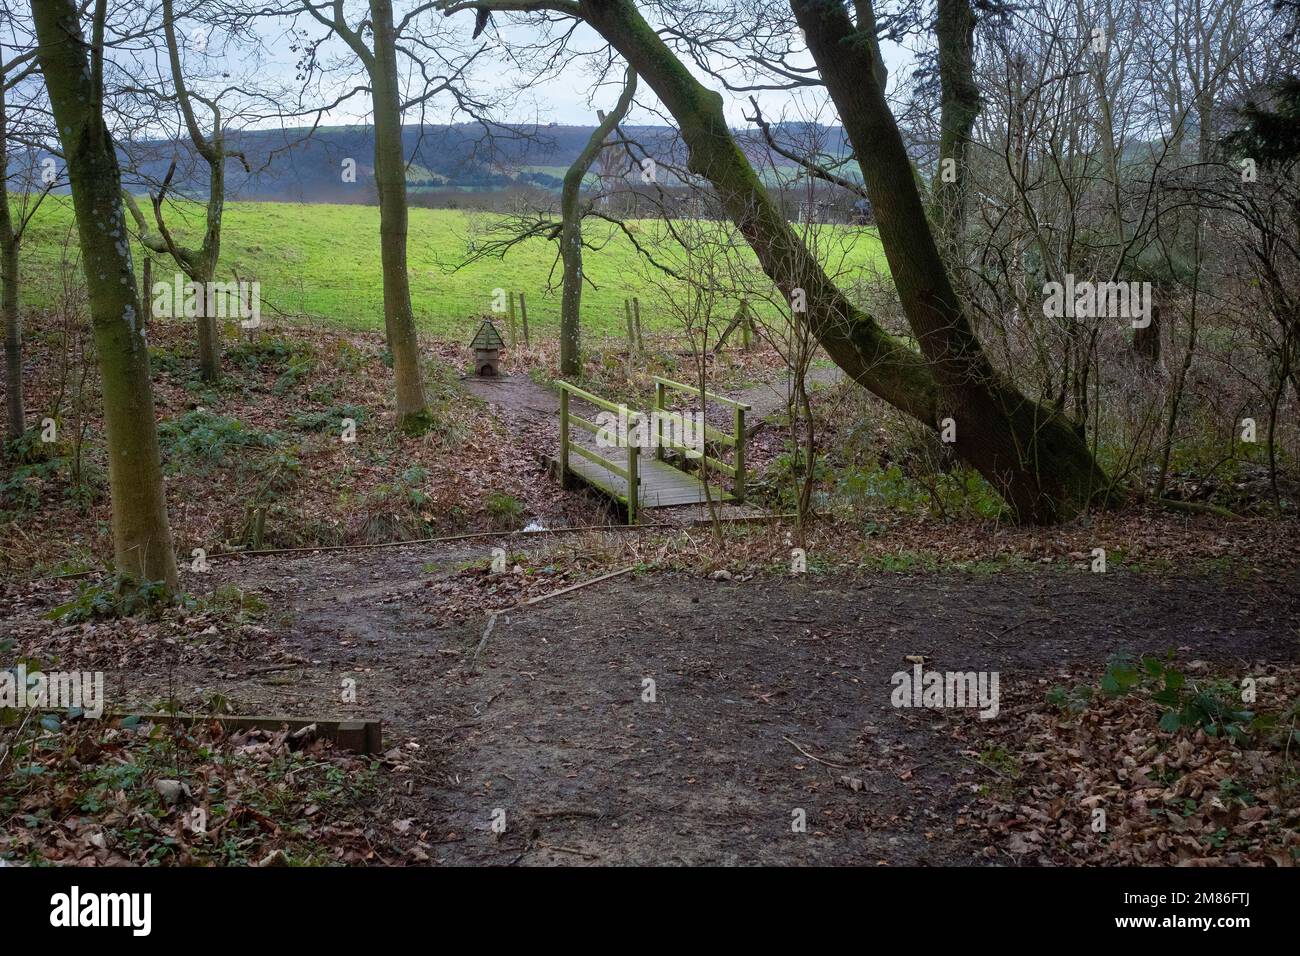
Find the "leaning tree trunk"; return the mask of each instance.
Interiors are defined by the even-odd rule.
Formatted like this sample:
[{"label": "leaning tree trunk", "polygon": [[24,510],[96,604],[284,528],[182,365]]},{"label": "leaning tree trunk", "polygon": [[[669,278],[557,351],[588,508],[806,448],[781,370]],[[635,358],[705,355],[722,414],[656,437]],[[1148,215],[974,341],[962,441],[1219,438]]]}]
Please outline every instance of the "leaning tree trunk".
[{"label": "leaning tree trunk", "polygon": [[407,269],[408,213],[396,44],[391,0],[371,0],[374,52],[370,67],[375,139],[375,174],[380,210],[381,255],[384,291],[385,327],[395,375],[398,425],[404,431],[421,431],[428,420],[420,368],[418,340],[414,322]]},{"label": "leaning tree trunk", "polygon": [[[1062,417],[1021,394],[1014,385],[997,374],[986,357],[955,292],[926,218],[910,158],[875,73],[870,51],[856,40],[855,28],[843,6],[832,0],[789,0],[858,159],[891,272],[904,311],[939,385],[941,417],[951,417],[956,424],[955,451],[996,487],[1022,521],[1049,522],[1071,516],[1110,492],[1110,483],[1094,459],[1084,439]],[[940,68],[953,64],[963,72],[972,50],[965,30],[953,28],[941,34]]]},{"label": "leaning tree trunk", "polygon": [[582,151],[566,173],[562,186],[560,247],[563,266],[562,306],[560,330],[560,370],[562,375],[575,376],[581,372],[580,344],[580,311],[583,275],[582,236],[582,213],[579,202],[582,184],[587,172],[598,155],[606,139],[626,115],[636,90],[636,72],[629,68],[622,93],[612,112],[603,118]]},{"label": "leaning tree trunk", "polygon": [[115,557],[117,572],[177,586],[176,565],[164,496],[142,312],[131,261],[121,197],[120,175],[113,142],[102,116],[103,3],[99,6],[94,32],[93,67],[86,57],[75,0],[33,0],[31,5],[38,41],[38,56],[66,160],[70,180],[102,386],[108,454]]},{"label": "leaning tree trunk", "polygon": [[0,77],[0,313],[3,317],[5,341],[5,379],[7,402],[7,430],[10,438],[18,438],[25,429],[25,416],[22,374],[23,358],[21,321],[18,304],[18,280],[19,238],[13,224],[4,172],[7,168],[7,117],[3,77]]},{"label": "leaning tree trunk", "polygon": [[1084,442],[1065,421],[1027,399],[993,373],[957,302],[928,226],[908,158],[871,61],[872,43],[857,43],[851,23],[838,1],[795,2],[796,12],[859,156],[891,270],[910,323],[920,342],[924,358],[884,332],[874,320],[851,305],[791,229],[739,149],[727,125],[721,96],[701,85],[639,13],[632,0],[580,0],[580,14],[638,71],[677,120],[690,152],[689,169],[709,179],[731,217],[755,251],[764,270],[787,295],[801,288],[807,301],[806,320],[831,358],[861,385],[933,428],[945,417],[958,418],[955,450],[1000,492],[1021,521],[1046,522],[1073,515],[1110,486]]},{"label": "leaning tree trunk", "polygon": [[650,86],[676,119],[689,151],[688,169],[710,181],[727,213],[754,250],[763,270],[791,302],[803,299],[807,312],[798,317],[808,322],[823,348],[845,373],[878,396],[933,427],[937,424],[935,383],[922,358],[904,342],[890,335],[870,316],[850,303],[792,228],[736,142],[727,123],[721,96],[702,85],[641,16],[632,0],[580,0],[580,15],[610,43]]}]

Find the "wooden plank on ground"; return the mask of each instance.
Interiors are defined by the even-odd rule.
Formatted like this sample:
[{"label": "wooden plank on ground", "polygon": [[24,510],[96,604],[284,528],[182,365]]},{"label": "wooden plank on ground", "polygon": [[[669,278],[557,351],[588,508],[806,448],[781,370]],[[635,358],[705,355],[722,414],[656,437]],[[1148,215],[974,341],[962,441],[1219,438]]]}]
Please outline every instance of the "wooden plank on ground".
[{"label": "wooden plank on ground", "polygon": [[[315,724],[317,735],[330,740],[343,749],[363,754],[377,754],[382,752],[382,721],[377,719],[335,719],[288,716],[248,716],[153,712],[125,713],[106,713],[97,719],[107,721],[119,721],[130,716],[147,723],[168,725],[176,722],[183,726],[217,722],[228,731],[258,729],[277,731],[286,726],[291,733]],[[63,709],[41,708],[42,712],[64,717],[68,711]]]}]

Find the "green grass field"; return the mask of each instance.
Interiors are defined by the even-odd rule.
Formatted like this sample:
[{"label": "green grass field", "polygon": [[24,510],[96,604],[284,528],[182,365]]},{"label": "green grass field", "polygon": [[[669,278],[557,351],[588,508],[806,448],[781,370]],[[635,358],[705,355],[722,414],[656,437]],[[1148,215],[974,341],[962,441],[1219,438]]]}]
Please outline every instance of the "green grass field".
[{"label": "green grass field", "polygon": [[[264,322],[275,323],[281,314],[353,329],[380,329],[383,323],[378,210],[372,206],[233,202],[225,208],[220,279],[257,279],[261,284]],[[555,262],[556,244],[539,238],[515,247],[503,261],[491,259],[457,270],[473,238],[481,243],[483,231],[495,219],[489,214],[413,208],[410,213],[409,268],[415,314],[421,330],[450,338],[469,337],[475,324],[471,317],[490,312],[494,288],[526,292],[530,327],[544,336],[558,329],[560,271]],[[643,325],[648,331],[672,329],[661,290],[646,277],[646,268],[629,241],[606,224],[589,219],[586,238],[605,243],[585,255],[583,268],[594,285],[584,288],[583,323],[589,341],[605,334],[623,336],[623,299],[636,295],[642,302]],[[60,286],[60,262],[76,255],[76,235],[69,197],[50,196],[31,223],[22,248],[22,298],[28,306],[49,306]],[[835,246],[829,269],[847,280],[882,255],[874,231],[847,227],[818,227],[824,231],[818,247]],[[184,205],[171,212],[168,223],[183,242],[195,236],[203,218],[198,205]],[[660,222],[634,222],[639,241],[645,242],[664,229]],[[164,258],[155,256],[154,281],[170,277],[177,270]],[[682,255],[678,247],[664,250],[669,258]],[[134,250],[138,272],[143,247]],[[825,241],[828,229],[835,242]]]}]

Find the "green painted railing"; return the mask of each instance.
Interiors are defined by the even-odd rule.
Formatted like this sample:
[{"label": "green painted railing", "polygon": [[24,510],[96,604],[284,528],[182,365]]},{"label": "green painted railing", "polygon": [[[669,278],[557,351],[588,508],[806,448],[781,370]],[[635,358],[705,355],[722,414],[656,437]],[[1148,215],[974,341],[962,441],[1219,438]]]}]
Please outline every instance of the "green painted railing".
[{"label": "green painted railing", "polygon": [[569,462],[571,454],[576,454],[602,467],[625,480],[627,484],[627,495],[618,495],[613,488],[606,489],[626,505],[628,524],[636,524],[641,484],[638,467],[640,449],[634,442],[627,443],[626,468],[570,440],[569,429],[572,424],[592,433],[602,431],[599,425],[570,411],[570,395],[575,396],[601,409],[619,415],[624,413],[629,424],[640,417],[639,413],[613,403],[562,380],[555,382],[560,390],[560,444],[559,465],[561,484],[567,483],[570,472]]},{"label": "green painted railing", "polygon": [[745,413],[751,409],[750,405],[686,384],[655,376],[655,396],[656,458],[664,460],[663,450],[666,446],[694,452],[698,449],[686,449],[675,443],[663,441],[662,424],[665,420],[681,422],[683,417],[678,413],[669,411],[665,406],[666,394],[669,389],[694,396],[704,409],[707,400],[733,408],[733,433],[728,434],[706,424],[703,437],[734,450],[733,462],[730,466],[712,456],[702,455],[705,465],[733,478],[732,493],[736,501],[743,501],[745,496]]},{"label": "green painted railing", "polygon": [[[654,413],[651,417],[655,430],[655,457],[685,472],[686,468],[665,458],[664,448],[685,452],[702,460],[702,479],[708,481],[708,471],[713,470],[732,479],[732,495],[736,501],[743,501],[745,494],[745,414],[752,407],[747,404],[688,385],[656,376]],[[632,429],[646,414],[611,402],[563,380],[556,380],[560,393],[560,441],[559,464],[561,482],[566,484],[571,473],[570,456],[576,455],[596,464],[627,482],[628,494],[620,495],[613,487],[604,489],[626,506],[629,524],[636,523],[640,502],[639,446],[634,442],[626,442],[627,455],[625,467],[570,439],[570,427],[577,427],[594,434],[603,430],[601,426],[571,411],[570,398],[576,397],[599,409],[618,415]],[[666,394],[670,390],[691,394],[704,405],[707,400],[733,408],[733,431],[729,433],[705,424],[703,438],[733,452],[733,462],[729,464],[694,447],[689,447],[666,438],[663,429],[664,422],[679,425],[681,435],[685,433],[685,417],[666,407]]]}]

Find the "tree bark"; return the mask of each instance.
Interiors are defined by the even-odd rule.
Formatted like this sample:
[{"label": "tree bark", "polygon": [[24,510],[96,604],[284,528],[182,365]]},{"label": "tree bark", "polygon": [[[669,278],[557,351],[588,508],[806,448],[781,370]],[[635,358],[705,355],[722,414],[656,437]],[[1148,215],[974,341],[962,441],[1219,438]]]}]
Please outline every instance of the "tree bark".
[{"label": "tree bark", "polygon": [[582,230],[582,213],[579,202],[583,180],[607,138],[625,116],[635,95],[637,80],[635,71],[629,68],[622,93],[612,112],[603,118],[582,151],[566,172],[561,193],[561,219],[560,247],[563,269],[562,305],[560,331],[560,370],[562,375],[575,376],[581,372],[580,325],[580,311],[583,279]]},{"label": "tree bark", "polygon": [[383,274],[386,334],[395,374],[398,426],[405,431],[422,431],[428,417],[421,375],[418,342],[411,302],[407,264],[408,217],[405,158],[402,140],[402,115],[395,32],[391,0],[370,0],[374,44],[373,55],[365,61],[370,76],[374,119],[375,145],[375,175],[380,209],[381,257]]},{"label": "tree bark", "polygon": [[[968,0],[937,0],[935,31],[938,47],[941,103],[940,166],[935,182],[936,209],[944,255],[949,263],[955,265],[961,261],[968,195],[967,180],[971,134],[980,109],[980,96],[973,69],[975,17]],[[945,163],[952,169],[952,179],[945,179]],[[860,22],[857,28],[860,34],[866,26]],[[870,10],[872,5],[864,1],[861,6]]]},{"label": "tree bark", "polygon": [[3,76],[0,76],[0,312],[3,316],[5,340],[5,370],[7,431],[10,438],[17,438],[25,431],[25,416],[22,374],[23,362],[22,331],[18,300],[19,266],[19,237],[14,227],[9,202],[6,177],[8,150],[8,138],[7,109]]},{"label": "tree bark", "polygon": [[577,12],[607,40],[652,88],[677,121],[689,150],[688,169],[710,180],[728,214],[754,250],[765,273],[790,300],[795,289],[803,289],[808,311],[800,318],[807,321],[828,355],[853,379],[888,402],[933,427],[937,424],[935,382],[923,359],[904,342],[886,333],[873,318],[851,304],[792,229],[738,146],[726,122],[721,95],[704,87],[672,52],[640,14],[632,0],[581,0]]},{"label": "tree bark", "polygon": [[677,121],[690,152],[689,169],[709,179],[731,217],[755,251],[766,273],[788,296],[795,287],[806,291],[808,323],[831,358],[858,383],[933,428],[947,415],[958,420],[955,450],[997,489],[1021,521],[1049,522],[1070,517],[1111,487],[1081,437],[1060,417],[1026,398],[993,372],[959,305],[926,220],[911,164],[877,78],[884,72],[872,60],[876,38],[856,32],[839,0],[790,0],[862,166],[889,265],[908,320],[921,345],[923,359],[850,304],[790,228],[739,149],[724,119],[722,98],[700,84],[637,11],[633,0],[580,0],[579,13],[644,77]]},{"label": "tree bark", "polygon": [[[1110,491],[1110,484],[1082,438],[1062,417],[1021,394],[1013,384],[999,376],[988,361],[955,292],[926,219],[910,159],[874,71],[869,49],[837,0],[789,0],[861,166],[885,253],[904,311],[937,382],[943,414],[956,422],[955,451],[992,483],[1022,521],[1049,522],[1070,517]],[[956,29],[939,61],[961,66],[964,52],[951,45],[962,41],[963,32]]]},{"label": "tree bark", "polygon": [[1161,309],[1159,305],[1152,305],[1151,318],[1148,326],[1134,330],[1132,346],[1134,352],[1148,368],[1154,368],[1159,364],[1161,356]]},{"label": "tree bark", "polygon": [[66,160],[71,186],[96,348],[101,373],[108,455],[116,571],[131,577],[165,581],[173,589],[178,583],[164,494],[146,344],[121,199],[120,173],[113,142],[102,116],[102,51],[105,2],[97,4],[91,65],[87,57],[74,0],[33,0],[31,7],[39,45],[38,56]]}]

